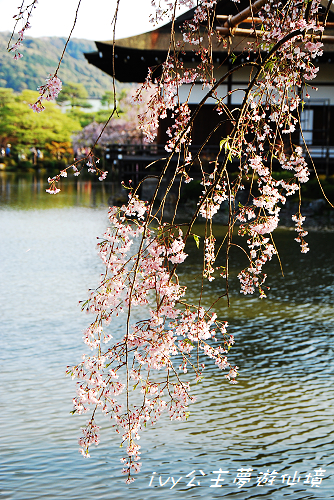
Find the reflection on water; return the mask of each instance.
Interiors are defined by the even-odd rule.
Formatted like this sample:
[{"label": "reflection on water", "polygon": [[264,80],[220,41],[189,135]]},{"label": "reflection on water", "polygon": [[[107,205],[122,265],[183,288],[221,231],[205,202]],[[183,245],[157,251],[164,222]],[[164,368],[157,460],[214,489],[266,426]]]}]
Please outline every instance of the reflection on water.
[{"label": "reflection on water", "polygon": [[121,192],[119,185],[113,182],[99,182],[94,175],[89,179],[84,179],[80,177],[73,177],[66,179],[62,179],[58,184],[61,190],[57,196],[51,195],[46,195],[45,191],[48,187],[47,179],[48,177],[47,173],[31,173],[27,174],[23,173],[0,172],[0,207],[4,205],[24,209],[45,209],[57,207],[58,208],[72,206],[78,206],[95,207],[108,205],[108,199],[118,197],[116,196],[125,197]]},{"label": "reflection on water", "polygon": [[[11,193],[17,193],[7,206],[3,199],[0,211],[1,285],[1,415],[0,498],[15,500],[46,499],[118,499],[126,497],[137,500],[176,499],[245,499],[296,500],[333,498],[333,400],[334,263],[332,257],[334,233],[313,232],[309,235],[310,253],[300,256],[292,231],[279,231],[276,237],[285,275],[283,279],[277,262],[271,262],[268,283],[271,288],[265,301],[238,293],[236,274],[242,263],[237,251],[234,256],[231,286],[232,303],[229,311],[223,301],[216,309],[223,320],[227,319],[236,340],[230,359],[240,367],[239,385],[228,385],[223,375],[212,366],[208,368],[204,381],[193,388],[197,397],[188,422],[170,423],[164,416],[155,428],[145,430],[142,436],[143,468],[135,483],[127,488],[120,473],[120,450],[107,421],[101,418],[102,444],[91,452],[92,458],[86,461],[76,452],[80,424],[87,419],[69,415],[75,384],[64,377],[65,365],[77,362],[84,350],[80,334],[90,319],[80,312],[77,302],[86,297],[86,290],[97,284],[101,267],[95,252],[96,237],[106,228],[107,218],[101,189],[93,202],[91,196],[78,197],[78,190],[68,186],[68,206],[58,205],[57,197],[44,195],[45,184],[37,188],[27,183],[23,186],[11,186]],[[190,296],[195,294],[198,276],[196,246],[193,242],[187,247],[188,256],[179,277],[188,287]],[[223,281],[217,280],[204,290],[204,299],[207,304],[223,292]],[[239,487],[236,474],[251,474],[250,481]],[[314,469],[325,469],[322,483],[317,487]],[[120,319],[112,324],[115,337],[121,334],[123,325]],[[270,481],[257,486],[257,477],[270,473]],[[197,226],[195,233],[200,235],[203,227]],[[242,473],[241,468],[254,470]]]}]

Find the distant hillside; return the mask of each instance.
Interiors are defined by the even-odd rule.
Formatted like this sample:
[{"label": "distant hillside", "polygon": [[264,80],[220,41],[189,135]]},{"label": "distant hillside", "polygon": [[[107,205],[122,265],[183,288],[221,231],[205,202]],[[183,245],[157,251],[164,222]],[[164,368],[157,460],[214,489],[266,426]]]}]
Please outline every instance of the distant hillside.
[{"label": "distant hillside", "polygon": [[[0,32],[0,87],[5,87],[12,88],[16,91],[21,91],[25,89],[36,90],[40,85],[44,83],[45,79],[50,73],[53,74],[57,65],[66,40],[65,38],[51,37],[32,38],[28,36],[24,41],[24,47],[22,50],[23,58],[17,61],[13,59],[13,55],[7,52],[7,45],[9,36],[9,32]],[[106,90],[111,90],[112,78],[88,63],[82,54],[85,52],[95,51],[96,47],[93,41],[82,39],[72,39],[69,43],[66,53],[58,74],[60,78],[63,82],[70,82],[82,83],[86,88],[90,97],[101,97]]]}]

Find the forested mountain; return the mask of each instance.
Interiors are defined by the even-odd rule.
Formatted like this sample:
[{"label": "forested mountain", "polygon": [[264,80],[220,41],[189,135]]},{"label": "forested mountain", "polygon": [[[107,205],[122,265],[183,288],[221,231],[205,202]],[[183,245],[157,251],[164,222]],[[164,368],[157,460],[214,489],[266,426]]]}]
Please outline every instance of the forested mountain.
[{"label": "forested mountain", "polygon": [[[47,76],[54,73],[63,49],[66,39],[57,37],[25,38],[22,52],[23,58],[19,60],[13,60],[13,54],[7,52],[6,48],[10,34],[6,32],[0,32],[0,87],[7,87],[19,92],[25,89],[35,90],[44,83]],[[71,82],[82,83],[87,90],[90,97],[101,97],[105,91],[111,89],[112,78],[88,63],[82,53],[96,50],[94,42],[89,40],[74,38],[69,42],[65,56],[57,76],[64,82]]]}]

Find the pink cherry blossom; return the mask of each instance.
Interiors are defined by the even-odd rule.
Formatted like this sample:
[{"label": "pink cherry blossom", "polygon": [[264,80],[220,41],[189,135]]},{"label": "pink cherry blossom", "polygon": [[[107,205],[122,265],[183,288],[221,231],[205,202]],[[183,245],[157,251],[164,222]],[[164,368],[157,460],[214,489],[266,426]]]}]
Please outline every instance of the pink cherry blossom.
[{"label": "pink cherry blossom", "polygon": [[[212,49],[216,43],[229,44],[227,40],[217,39],[212,23],[216,1],[181,0],[180,4],[193,8],[193,17],[182,24],[182,37],[171,39],[171,49],[160,67],[161,75],[153,79],[154,67],[149,70],[145,83],[137,90],[134,100],[141,103],[145,92],[149,95],[147,110],[140,115],[139,126],[149,143],[155,140],[161,121],[170,115],[173,120],[166,129],[165,148],[166,154],[159,164],[160,173],[156,175],[157,187],[149,203],[140,198],[141,183],[122,184],[130,194],[123,206],[109,208],[109,226],[98,240],[98,254],[104,268],[99,283],[81,304],[91,321],[83,333],[83,341],[88,352],[76,366],[68,367],[67,372],[77,383],[76,395],[73,400],[73,413],[91,415],[79,441],[81,453],[88,458],[91,445],[99,443],[99,428],[96,422],[99,414],[108,417],[126,451],[121,460],[127,484],[133,480],[132,474],[140,472],[141,449],[137,442],[145,428],[156,423],[164,412],[173,420],[186,420],[189,406],[195,399],[192,394],[193,383],[201,380],[208,362],[225,372],[226,381],[236,384],[239,368],[230,362],[229,351],[236,341],[228,332],[228,323],[215,310],[215,304],[207,304],[206,286],[216,278],[219,289],[219,299],[230,301],[229,283],[234,277],[229,263],[234,250],[242,252],[245,258],[245,268],[237,271],[241,293],[245,295],[257,293],[262,300],[268,294],[266,264],[277,257],[273,234],[279,224],[280,214],[288,196],[300,191],[299,185],[308,181],[310,174],[304,146],[295,141],[293,133],[298,129],[298,110],[305,98],[305,83],[317,76],[316,57],[322,54],[322,44],[314,37],[323,32],[318,20],[319,1],[305,2],[265,3],[257,14],[262,24],[256,38],[246,42],[244,63],[238,56],[232,71],[249,71],[249,87],[243,90],[243,102],[234,110],[224,104],[232,96],[219,94],[228,75],[217,81],[217,62],[212,59]],[[195,84],[208,92],[205,99],[213,99],[219,119],[229,127],[217,129],[222,135],[214,156],[206,157],[201,150],[193,152],[192,135],[196,111],[192,111],[189,90]],[[195,238],[201,270],[198,275],[201,291],[193,301],[178,270],[188,258],[189,235]],[[195,208],[189,222],[178,223],[178,206],[185,184],[192,179],[193,172],[200,177],[201,193],[193,204]],[[109,172],[100,170],[92,149],[83,160],[77,160],[49,180],[49,194],[58,193],[57,183],[71,167],[77,176],[83,167],[103,181]],[[56,98],[62,86],[56,72],[39,88],[40,98],[31,106],[37,113],[43,109],[43,101]],[[156,10],[155,21],[174,16],[176,3],[152,1]],[[293,217],[302,254],[308,251],[303,226],[304,218],[299,211]],[[168,200],[175,181],[179,182],[173,217],[166,219]],[[226,228],[223,244],[217,243],[215,221],[225,215]],[[205,219],[203,239],[193,233],[197,218]],[[194,63],[190,69],[183,63],[183,53],[192,51]],[[123,315],[122,331],[114,331],[114,319]],[[284,170],[284,180],[274,175],[274,168]],[[188,99],[180,100],[181,90],[188,92]],[[132,399],[133,391],[138,391],[140,400]],[[236,230],[240,238],[235,241]]]},{"label": "pink cherry blossom", "polygon": [[55,74],[52,78],[51,74],[46,80],[46,84],[42,86],[37,88],[38,92],[39,90],[40,96],[37,101],[33,104],[29,105],[32,110],[36,112],[42,112],[45,108],[41,103],[44,99],[49,101],[55,99],[58,95],[62,88],[62,82]]}]

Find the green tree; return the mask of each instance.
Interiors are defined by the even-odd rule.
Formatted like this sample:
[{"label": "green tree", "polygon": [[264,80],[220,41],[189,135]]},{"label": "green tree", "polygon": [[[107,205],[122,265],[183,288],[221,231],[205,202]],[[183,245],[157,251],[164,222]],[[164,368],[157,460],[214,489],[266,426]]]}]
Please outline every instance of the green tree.
[{"label": "green tree", "polygon": [[73,107],[67,110],[66,111],[66,115],[74,120],[79,122],[82,128],[88,125],[94,121],[95,121],[95,112],[83,111],[82,109]]},{"label": "green tree", "polygon": [[25,90],[20,94],[16,95],[9,91],[12,89],[1,89],[0,94],[0,140],[1,144],[11,143],[15,150],[26,150],[32,147],[43,149],[46,143],[50,143],[54,142],[61,143],[70,142],[73,132],[81,130],[80,123],[62,112],[60,108],[54,103],[50,101],[44,101],[45,111],[39,114],[35,113],[29,108],[28,104],[35,102],[39,94],[35,91]]},{"label": "green tree", "polygon": [[113,107],[114,101],[114,92],[112,91],[106,91],[103,95],[101,99],[101,105],[106,107],[109,108]]},{"label": "green tree", "polygon": [[56,101],[60,104],[65,103],[69,103],[71,106],[71,108],[78,107],[88,108],[92,107],[87,101],[88,97],[88,93],[86,89],[83,84],[71,82],[68,82],[63,85],[62,91],[59,95]]},{"label": "green tree", "polygon": [[[114,92],[112,91],[106,91],[103,95],[101,99],[101,105],[107,107],[109,110],[109,108],[113,108],[114,104]],[[123,89],[119,92],[117,92],[116,97],[117,108],[119,108],[120,104],[126,99],[128,95],[129,89]],[[122,113],[122,110],[118,109],[118,113]]]},{"label": "green tree", "polygon": [[[103,123],[107,121],[110,116],[114,103],[114,95],[113,91],[106,91],[101,99],[101,105],[107,109],[100,109],[96,111],[86,111],[79,108],[84,106],[77,107],[73,106],[69,109],[66,110],[66,114],[75,120],[78,120],[83,128],[94,122],[99,123]],[[134,107],[128,102],[133,92],[133,88],[125,88],[116,94],[117,112],[118,117],[122,114],[127,115],[129,112],[129,108]],[[67,83],[63,88],[66,92],[66,97],[61,97],[64,91],[60,92],[57,102],[70,102],[67,90]]]},{"label": "green tree", "polygon": [[15,96],[13,92],[13,89],[9,88],[0,88],[0,107],[4,107],[5,106],[9,103],[14,101],[15,100]]}]

